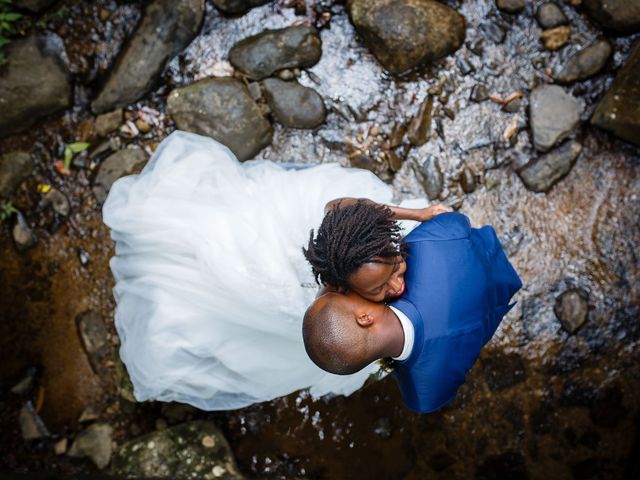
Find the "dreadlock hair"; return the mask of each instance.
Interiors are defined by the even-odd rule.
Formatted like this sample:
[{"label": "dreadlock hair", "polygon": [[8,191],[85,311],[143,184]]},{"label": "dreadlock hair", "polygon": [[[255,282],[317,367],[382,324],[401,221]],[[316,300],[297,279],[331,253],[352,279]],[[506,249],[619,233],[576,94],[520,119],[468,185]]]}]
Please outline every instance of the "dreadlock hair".
[{"label": "dreadlock hair", "polygon": [[309,245],[302,251],[310,264],[317,283],[336,287],[342,291],[349,291],[349,276],[364,264],[373,262],[384,263],[375,257],[392,258],[400,255],[404,256],[406,251],[400,233],[401,229],[398,223],[392,219],[393,213],[388,207],[359,199],[356,203],[342,207],[339,203],[326,214],[314,239],[314,230],[310,232]]}]

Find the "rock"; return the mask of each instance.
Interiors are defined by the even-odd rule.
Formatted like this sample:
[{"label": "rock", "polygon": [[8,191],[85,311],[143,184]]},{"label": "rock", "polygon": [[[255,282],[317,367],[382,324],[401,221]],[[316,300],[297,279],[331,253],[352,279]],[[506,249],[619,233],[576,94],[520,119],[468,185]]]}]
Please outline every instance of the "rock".
[{"label": "rock", "polygon": [[603,69],[612,53],[613,50],[610,43],[606,40],[600,40],[578,52],[569,58],[563,68],[554,76],[555,82],[566,84],[586,79],[595,75]]},{"label": "rock", "polygon": [[575,288],[568,290],[562,293],[556,300],[554,311],[562,326],[566,331],[572,334],[576,332],[586,321],[588,313],[588,294],[584,290]]},{"label": "rock", "polygon": [[57,455],[62,455],[66,453],[68,444],[68,439],[65,437],[63,437],[53,445],[54,453]]},{"label": "rock", "polygon": [[68,198],[61,192],[57,189],[52,187],[43,197],[41,204],[44,207],[51,205],[51,206],[55,213],[64,216],[68,216],[70,212],[70,204]]},{"label": "rock", "polygon": [[523,381],[526,377],[524,363],[522,359],[518,354],[512,353],[507,354],[499,352],[494,352],[483,361],[485,379],[489,387],[493,391],[501,391]]},{"label": "rock", "polygon": [[530,113],[530,121],[533,134],[533,140],[535,148],[540,151],[546,151],[569,135],[579,122],[582,107],[580,101],[564,91],[561,87],[554,85],[544,85],[535,89],[531,94],[529,103]]},{"label": "rock", "polygon": [[568,19],[558,5],[552,2],[546,2],[539,6],[536,11],[536,18],[542,29],[549,29],[568,24]]},{"label": "rock", "polygon": [[569,141],[558,148],[530,162],[517,172],[525,186],[530,190],[536,192],[547,192],[557,183],[569,173],[582,149],[582,146],[577,142],[573,141]]},{"label": "rock", "polygon": [[609,131],[620,138],[640,146],[640,110],[638,106],[640,102],[640,40],[634,46],[625,64],[620,70],[610,88],[597,106],[590,120],[591,124]]},{"label": "rock", "polygon": [[470,96],[470,100],[480,103],[489,99],[489,94],[488,90],[486,86],[482,84],[475,84],[472,89]]},{"label": "rock", "polygon": [[94,113],[100,113],[126,106],[140,99],[154,87],[166,63],[188,45],[199,31],[204,15],[204,0],[154,0],[147,5],[139,26],[126,46],[120,54],[103,87],[91,106]]},{"label": "rock", "polygon": [[567,44],[569,40],[571,33],[570,27],[566,26],[561,26],[554,28],[545,30],[539,35],[542,41],[545,48],[549,50],[556,50]]},{"label": "rock", "polygon": [[93,371],[98,375],[104,374],[104,363],[112,354],[112,348],[108,338],[109,332],[100,314],[92,309],[81,314],[76,317],[76,324],[81,342]]},{"label": "rock", "polygon": [[582,5],[590,17],[602,25],[605,29],[612,30],[618,33],[628,34],[636,32],[640,30],[640,3],[636,0],[583,0]]},{"label": "rock", "polygon": [[474,172],[468,167],[465,167],[462,172],[460,176],[460,183],[463,191],[468,194],[473,192],[476,188],[476,181]]},{"label": "rock", "polygon": [[394,172],[395,172],[399,171],[402,165],[403,161],[394,150],[390,150],[386,152],[387,162],[388,160],[389,168]]},{"label": "rock", "polygon": [[22,252],[34,246],[37,242],[37,238],[30,228],[26,220],[21,212],[16,212],[16,219],[12,229],[12,236],[18,250]]},{"label": "rock", "polygon": [[272,139],[272,128],[268,121],[263,117],[259,107],[253,100],[242,82],[232,78],[214,78],[201,81],[188,86],[179,88],[170,93],[168,100],[168,110],[179,129],[212,137],[230,148],[240,161],[252,158],[261,150],[270,144]]},{"label": "rock", "polygon": [[100,469],[105,468],[110,462],[112,451],[112,443],[111,439],[114,428],[107,424],[97,423],[90,426],[79,434],[69,450],[68,455],[74,457],[89,457],[96,465]]},{"label": "rock", "polygon": [[285,81],[275,78],[269,78],[262,81],[267,97],[268,103],[277,120],[284,126],[295,128],[315,128],[325,121],[326,114],[326,109],[322,98],[315,90],[301,85],[296,81]]},{"label": "rock", "polygon": [[525,7],[526,3],[525,0],[495,0],[496,5],[499,9],[508,13],[512,13],[513,14],[521,12]]},{"label": "rock", "polygon": [[243,478],[238,469],[227,441],[212,421],[193,421],[142,436],[123,445],[115,452],[110,473],[118,477],[133,478],[197,478],[205,480],[212,480],[217,478],[232,479],[239,479]]},{"label": "rock", "polygon": [[24,405],[20,411],[18,419],[23,439],[26,440],[33,440],[49,436],[49,432],[43,422],[37,414],[34,409],[30,401]]},{"label": "rock", "polygon": [[35,384],[37,372],[37,369],[34,367],[30,367],[27,371],[24,377],[15,385],[10,390],[13,394],[22,396],[28,394],[31,390]]},{"label": "rock", "polygon": [[30,154],[26,152],[17,151],[9,153],[0,156],[0,197],[8,197],[14,192],[23,180],[30,176],[34,163]]},{"label": "rock", "polygon": [[15,7],[22,9],[26,9],[36,13],[38,13],[44,10],[57,1],[55,0],[12,0],[11,4]]},{"label": "rock", "polygon": [[389,135],[389,144],[391,148],[395,148],[399,147],[402,143],[406,132],[406,127],[404,123],[400,122],[396,122],[393,126],[391,131]]},{"label": "rock", "polygon": [[411,143],[416,146],[420,146],[424,144],[428,141],[431,129],[431,121],[433,102],[433,97],[428,94],[422,103],[417,113],[412,120],[407,130],[407,136]]},{"label": "rock", "polygon": [[142,149],[136,148],[128,148],[114,153],[101,163],[94,181],[93,191],[98,202],[103,204],[112,185],[115,181],[123,176],[138,173],[146,163],[148,156]]},{"label": "rock", "polygon": [[266,30],[256,35],[244,39],[233,46],[229,53],[229,61],[236,68],[252,78],[258,80],[269,76],[282,69],[305,68],[315,65],[321,57],[321,41],[315,28],[303,25],[276,30]]},{"label": "rock", "polygon": [[42,118],[71,106],[71,87],[64,62],[66,56],[62,39],[56,35],[50,34],[45,36],[30,37],[12,42],[6,49],[7,62],[0,71],[0,137],[27,129]]},{"label": "rock", "polygon": [[106,137],[110,133],[116,130],[122,124],[123,118],[123,109],[115,109],[117,110],[100,115],[96,118],[95,125],[96,132],[98,136],[102,137]]},{"label": "rock", "polygon": [[263,5],[273,0],[212,0],[212,2],[218,9],[227,14],[234,14],[243,13],[255,7]]},{"label": "rock", "polygon": [[432,201],[438,198],[444,186],[444,177],[437,158],[431,154],[422,164],[420,168],[416,169],[416,174],[423,187],[428,199]]},{"label": "rock", "polygon": [[461,46],[465,37],[465,18],[451,8],[438,2],[429,0],[350,0],[347,5],[350,18],[367,46],[385,69],[395,74],[399,74],[417,66],[430,63],[454,52]]},{"label": "rock", "polygon": [[125,366],[118,355],[115,359],[116,383],[119,395],[126,400],[133,403],[137,401],[134,395],[134,388],[127,371]]}]

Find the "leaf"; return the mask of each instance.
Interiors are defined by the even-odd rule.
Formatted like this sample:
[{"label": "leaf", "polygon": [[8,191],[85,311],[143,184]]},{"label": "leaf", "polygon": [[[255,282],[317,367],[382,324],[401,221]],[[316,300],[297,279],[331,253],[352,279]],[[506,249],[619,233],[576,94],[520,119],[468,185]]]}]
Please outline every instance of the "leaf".
[{"label": "leaf", "polygon": [[76,154],[81,152],[87,149],[90,145],[90,143],[84,142],[76,142],[74,143],[68,144],[67,143],[66,148],[70,149],[72,153]]},{"label": "leaf", "polygon": [[73,156],[73,151],[67,146],[64,151],[64,161],[63,165],[65,170],[69,170]]},{"label": "leaf", "polygon": [[12,22],[16,21],[22,17],[22,15],[18,13],[12,12],[4,14],[4,19],[10,22]]},{"label": "leaf", "polygon": [[0,36],[0,48],[10,43],[10,40],[2,36]]}]

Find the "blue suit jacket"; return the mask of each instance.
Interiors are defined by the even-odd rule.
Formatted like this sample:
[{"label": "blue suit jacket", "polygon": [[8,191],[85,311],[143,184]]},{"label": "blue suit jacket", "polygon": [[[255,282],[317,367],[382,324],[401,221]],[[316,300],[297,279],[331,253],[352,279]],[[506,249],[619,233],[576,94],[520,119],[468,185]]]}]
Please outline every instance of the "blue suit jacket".
[{"label": "blue suit jacket", "polygon": [[490,340],[502,318],[511,309],[510,300],[523,284],[506,257],[492,227],[472,228],[467,217],[459,213],[446,213],[438,215],[414,229],[405,239],[408,246],[406,281],[407,290],[403,296],[392,304],[410,318],[415,330],[414,345],[410,356],[404,361],[396,362],[394,372],[407,406],[419,412],[429,412],[437,410],[454,398],[457,390],[464,383],[466,373],[472,366],[484,345]]}]

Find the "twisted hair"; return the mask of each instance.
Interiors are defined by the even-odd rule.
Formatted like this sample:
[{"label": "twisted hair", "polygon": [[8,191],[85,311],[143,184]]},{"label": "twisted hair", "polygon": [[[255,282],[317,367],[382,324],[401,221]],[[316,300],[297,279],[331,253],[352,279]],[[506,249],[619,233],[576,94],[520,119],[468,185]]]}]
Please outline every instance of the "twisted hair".
[{"label": "twisted hair", "polygon": [[343,291],[349,290],[349,276],[364,264],[373,262],[387,263],[376,258],[392,258],[405,253],[399,224],[392,219],[393,212],[387,207],[358,199],[356,203],[343,207],[339,203],[326,214],[314,239],[314,230],[310,232],[309,244],[303,253],[311,265],[316,282],[320,284],[333,286]]}]

